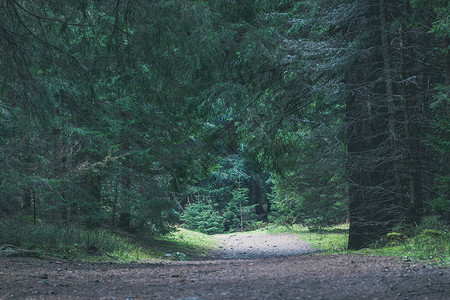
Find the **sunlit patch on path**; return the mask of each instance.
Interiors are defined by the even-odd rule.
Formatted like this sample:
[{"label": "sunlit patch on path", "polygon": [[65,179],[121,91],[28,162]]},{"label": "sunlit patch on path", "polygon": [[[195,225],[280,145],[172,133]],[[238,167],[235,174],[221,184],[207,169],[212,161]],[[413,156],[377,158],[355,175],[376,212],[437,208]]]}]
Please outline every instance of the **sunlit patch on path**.
[{"label": "sunlit patch on path", "polygon": [[238,259],[261,258],[298,255],[316,252],[309,243],[300,240],[297,235],[289,234],[280,234],[256,233],[237,233],[239,234],[216,235],[217,238],[223,242],[222,248],[216,253],[216,258],[225,259]]}]

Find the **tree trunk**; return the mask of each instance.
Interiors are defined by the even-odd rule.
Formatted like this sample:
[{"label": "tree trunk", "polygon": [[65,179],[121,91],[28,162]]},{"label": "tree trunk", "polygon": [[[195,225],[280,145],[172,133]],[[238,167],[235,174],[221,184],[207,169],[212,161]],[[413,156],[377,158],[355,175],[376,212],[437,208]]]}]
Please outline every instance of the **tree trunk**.
[{"label": "tree trunk", "polygon": [[23,209],[26,211],[30,211],[32,206],[32,195],[31,190],[30,188],[26,188],[24,189],[23,200]]},{"label": "tree trunk", "polygon": [[[445,55],[445,61],[446,65],[445,67],[446,81],[446,85],[450,85],[450,49],[449,51],[450,43],[450,37],[448,36],[447,35],[444,39],[444,49],[447,49],[447,51]],[[449,102],[447,102],[447,108],[448,108]],[[446,110],[448,111],[448,109]]]},{"label": "tree trunk", "polygon": [[36,225],[37,225],[37,202],[36,195],[34,189],[33,189],[31,193],[31,197],[33,208],[33,224]]},{"label": "tree trunk", "polygon": [[379,0],[380,16],[380,27],[382,47],[382,51],[384,70],[386,94],[388,117],[390,145],[391,147],[389,156],[391,156],[394,179],[395,199],[394,203],[397,203],[399,207],[403,206],[404,200],[402,194],[402,188],[400,172],[400,162],[399,162],[401,155],[399,149],[398,135],[396,123],[397,109],[394,100],[394,93],[390,57],[390,46],[387,29],[386,10],[386,5],[385,0]]},{"label": "tree trunk", "polygon": [[[416,66],[414,62],[414,52],[406,50],[404,45],[409,42],[403,32],[402,28],[399,29],[400,43],[401,85],[403,106],[404,124],[404,133],[406,142],[407,158],[407,166],[408,194],[409,203],[402,203],[402,211],[408,224],[419,224],[423,214],[422,172],[422,148],[420,142],[423,138],[420,133],[419,118],[419,102],[423,103],[423,99],[419,101],[419,98],[423,98],[416,85],[423,86],[419,79],[416,80],[416,84],[409,84],[407,79],[414,76],[407,70],[420,70],[420,66]],[[420,75],[416,78],[423,78]],[[405,10],[408,10],[408,5]]]},{"label": "tree trunk", "polygon": [[[129,168],[129,164],[126,160],[122,163],[121,170],[121,177],[120,181],[121,185],[120,207],[119,220],[119,227],[128,230],[131,228],[131,203],[130,194],[132,187],[131,172]],[[121,148],[124,153],[130,150],[130,144],[129,139],[126,128],[123,128],[121,134],[120,138],[121,144]],[[126,113],[122,113],[123,118],[127,118],[129,117]]]},{"label": "tree trunk", "polygon": [[131,211],[129,195],[131,188],[131,181],[130,176],[127,171],[122,176],[121,184],[122,188],[121,203],[121,207],[119,217],[119,227],[126,230],[129,230],[131,226]]}]

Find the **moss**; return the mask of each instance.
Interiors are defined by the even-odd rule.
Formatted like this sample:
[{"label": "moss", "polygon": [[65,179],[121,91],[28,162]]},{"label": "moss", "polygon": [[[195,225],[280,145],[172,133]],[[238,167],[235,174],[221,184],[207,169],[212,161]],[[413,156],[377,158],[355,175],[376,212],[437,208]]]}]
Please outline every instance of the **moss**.
[{"label": "moss", "polygon": [[392,233],[388,233],[386,236],[389,241],[397,241],[402,240],[406,238],[403,234],[396,232],[390,232]]}]

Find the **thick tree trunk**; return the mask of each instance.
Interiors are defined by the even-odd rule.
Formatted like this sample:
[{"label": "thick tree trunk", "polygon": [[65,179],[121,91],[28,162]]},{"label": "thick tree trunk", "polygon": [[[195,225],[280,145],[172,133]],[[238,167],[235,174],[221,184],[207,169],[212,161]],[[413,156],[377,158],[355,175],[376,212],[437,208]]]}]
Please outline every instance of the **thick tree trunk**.
[{"label": "thick tree trunk", "polygon": [[[346,100],[346,139],[348,156],[347,159],[347,167],[349,202],[349,223],[350,221],[348,249],[360,249],[367,246],[373,239],[373,234],[375,229],[371,223],[372,215],[370,208],[372,199],[370,190],[372,170],[364,166],[367,156],[370,151],[371,143],[372,129],[369,121],[372,116],[372,102],[368,88],[354,89],[353,86],[359,86],[360,82],[366,82],[370,80],[367,71],[358,66],[367,59],[369,58],[362,54],[356,63],[356,67],[347,74],[346,83],[349,88]],[[365,19],[360,26],[365,27]]]},{"label": "thick tree trunk", "polygon": [[121,184],[122,188],[121,203],[121,210],[119,216],[119,227],[120,227],[126,230],[130,229],[131,225],[131,209],[130,204],[129,193],[131,189],[131,180],[130,176],[126,171],[122,176]]},{"label": "thick tree trunk", "polygon": [[392,164],[394,179],[395,198],[394,205],[397,204],[397,208],[403,206],[404,200],[402,194],[402,187],[400,171],[401,167],[400,161],[401,154],[399,150],[399,134],[396,123],[397,121],[397,109],[394,100],[394,92],[392,74],[391,65],[390,44],[387,30],[386,9],[386,5],[385,0],[379,0],[380,18],[380,23],[381,41],[384,71],[386,93],[385,93],[387,102],[386,104],[388,113],[389,135],[391,148],[388,159],[392,159]]},{"label": "thick tree trunk", "polygon": [[[379,26],[379,40],[372,39],[366,47],[372,49],[380,49],[380,52],[370,51],[361,51],[361,56],[347,79],[351,94],[347,98],[346,109],[348,165],[347,170],[349,182],[349,214],[350,226],[348,248],[353,249],[359,249],[368,246],[390,231],[399,216],[399,208],[403,200],[400,156],[398,145],[399,135],[397,125],[398,113],[395,102],[393,77],[391,67],[390,47],[387,29],[386,10],[385,1],[378,0],[367,13],[367,22],[360,28]],[[375,73],[370,70],[382,70],[384,74],[382,82]]]},{"label": "thick tree trunk", "polygon": [[[354,91],[347,97],[346,109],[347,141],[348,160],[347,171],[349,186],[349,217],[350,223],[348,248],[353,249],[360,249],[369,245],[386,232],[382,219],[388,214],[385,210],[386,202],[385,188],[381,188],[385,181],[385,165],[379,162],[378,152],[385,139],[385,127],[376,108],[376,98],[369,89],[365,88],[358,92]],[[362,68],[353,72],[348,78],[349,82],[357,83],[361,81],[366,82],[371,79],[366,69]]]},{"label": "thick tree trunk", "polygon": [[371,239],[370,237],[372,230],[366,221],[367,217],[367,212],[368,200],[364,192],[364,186],[367,186],[369,172],[363,172],[360,165],[362,152],[366,150],[368,146],[364,138],[365,133],[364,130],[365,126],[361,121],[357,121],[361,119],[359,115],[360,107],[358,107],[356,98],[353,96],[348,96],[346,105],[347,125],[347,139],[348,161],[347,171],[349,183],[349,219],[350,223],[348,249],[359,249],[365,247]]},{"label": "thick tree trunk", "polygon": [[404,136],[406,141],[407,161],[407,173],[406,175],[408,183],[407,193],[409,202],[402,204],[402,211],[405,216],[406,221],[411,224],[418,224],[423,216],[422,167],[423,163],[421,141],[423,138],[420,131],[419,118],[419,103],[423,103],[423,96],[419,90],[423,84],[420,79],[422,75],[417,76],[416,84],[408,84],[407,80],[415,75],[408,70],[420,71],[421,68],[414,63],[414,52],[410,50],[406,50],[404,44],[408,43],[401,27],[399,31],[400,42],[401,84],[403,108],[404,130]]}]

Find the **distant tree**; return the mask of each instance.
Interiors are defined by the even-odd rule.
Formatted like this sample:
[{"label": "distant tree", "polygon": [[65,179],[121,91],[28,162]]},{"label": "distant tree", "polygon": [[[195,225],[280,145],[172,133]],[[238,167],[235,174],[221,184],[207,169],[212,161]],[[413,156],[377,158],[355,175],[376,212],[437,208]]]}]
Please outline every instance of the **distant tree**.
[{"label": "distant tree", "polygon": [[248,205],[248,198],[249,200],[248,192],[248,188],[242,187],[240,180],[238,183],[238,187],[232,191],[232,199],[228,203],[225,212],[223,216],[226,227],[236,231],[243,231],[247,227],[246,224],[253,213],[252,211],[252,207]]},{"label": "distant tree", "polygon": [[224,225],[223,218],[219,214],[213,203],[209,198],[203,197],[187,205],[181,218],[181,219],[186,227],[191,230],[197,230],[204,233],[209,234],[216,234],[224,232]]}]

